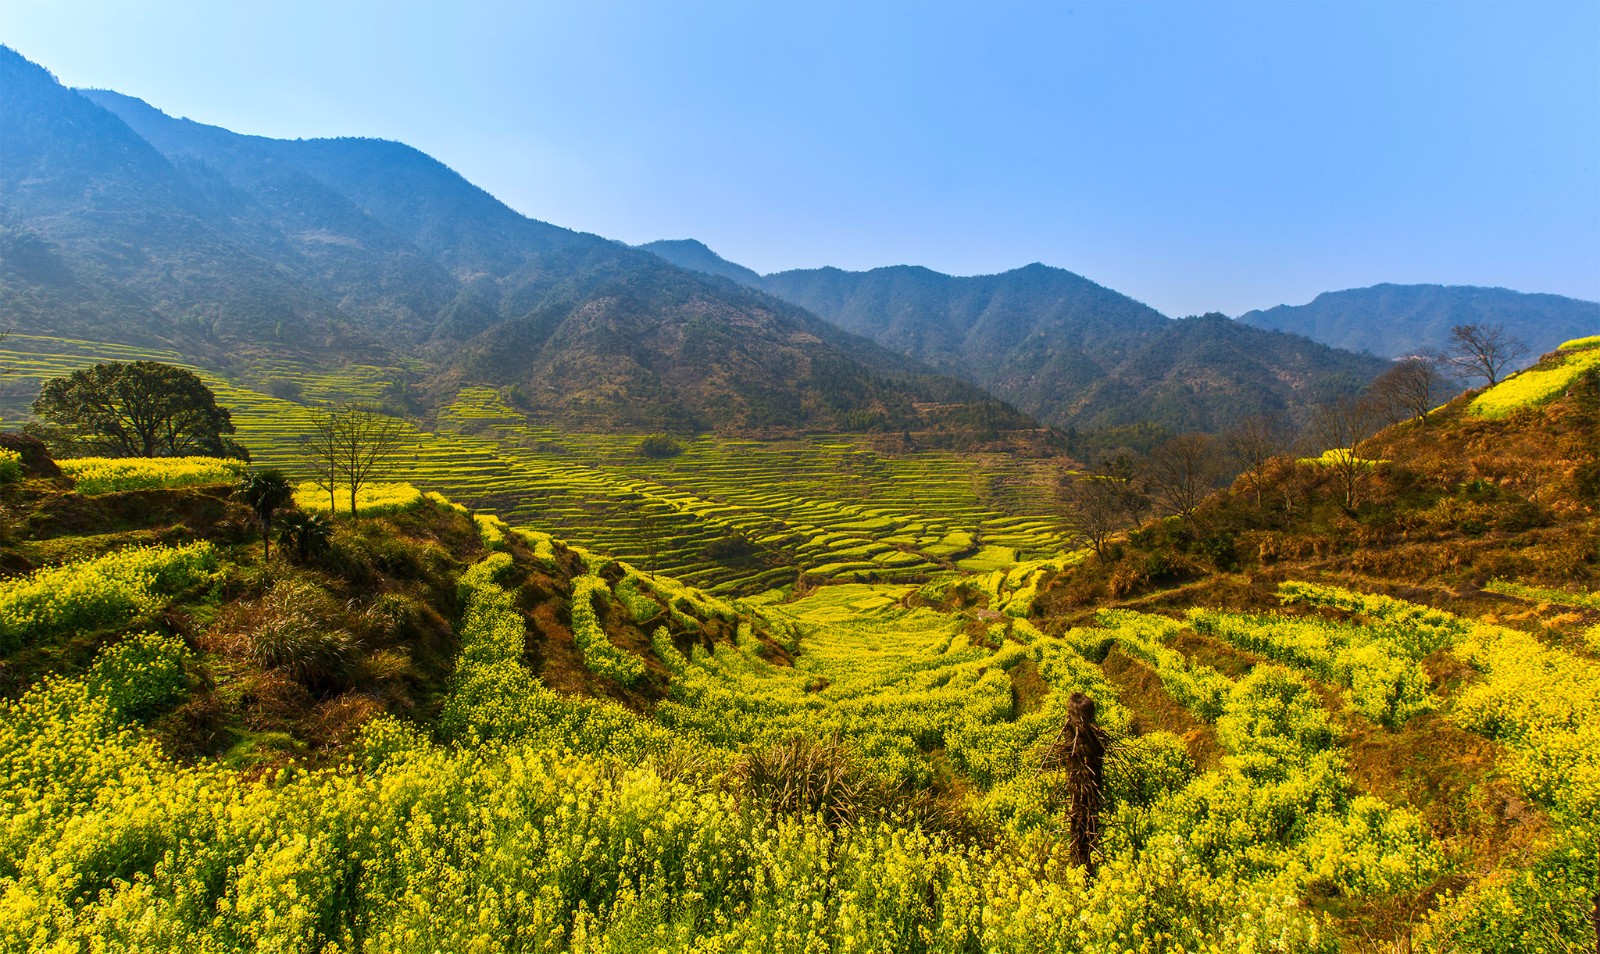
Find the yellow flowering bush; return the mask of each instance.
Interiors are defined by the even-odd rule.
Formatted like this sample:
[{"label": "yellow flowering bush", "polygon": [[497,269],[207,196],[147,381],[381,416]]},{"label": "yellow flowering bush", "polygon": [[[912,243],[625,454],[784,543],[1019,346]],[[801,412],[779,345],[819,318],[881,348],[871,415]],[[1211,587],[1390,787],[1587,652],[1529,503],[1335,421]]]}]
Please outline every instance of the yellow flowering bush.
[{"label": "yellow flowering bush", "polygon": [[[375,482],[362,485],[356,496],[358,515],[371,516],[406,510],[418,505],[424,498],[422,493],[409,482]],[[325,512],[334,508],[333,500],[326,488],[313,481],[305,481],[297,485],[294,494],[295,506],[303,510]],[[348,488],[336,491],[339,513],[350,505]]]},{"label": "yellow flowering bush", "polygon": [[184,667],[191,653],[178,637],[148,632],[131,635],[102,651],[97,657],[87,676],[87,686],[90,693],[105,700],[113,716],[124,722],[146,716],[181,698],[188,687]]},{"label": "yellow flowering bush", "polygon": [[22,475],[22,457],[19,452],[6,448],[0,448],[0,483],[7,483],[19,479]]},{"label": "yellow flowering bush", "polygon": [[474,514],[473,518],[478,528],[480,537],[485,547],[491,550],[503,550],[507,545],[507,535],[510,528],[499,518],[490,514]]},{"label": "yellow flowering bush", "polygon": [[644,662],[636,656],[613,645],[600,625],[594,606],[594,598],[599,597],[605,599],[610,597],[610,590],[606,581],[595,575],[583,575],[573,581],[571,620],[574,637],[583,655],[585,666],[597,675],[614,680],[625,685],[631,685],[645,674]]},{"label": "yellow flowering bush", "polygon": [[549,534],[522,528],[513,528],[512,532],[516,534],[533,549],[535,559],[549,569],[555,569],[557,565],[554,538]]},{"label": "yellow flowering bush", "polygon": [[1352,708],[1368,718],[1395,728],[1416,714],[1436,708],[1437,700],[1431,695],[1429,680],[1418,659],[1372,627],[1336,624],[1313,618],[1274,616],[1267,617],[1194,609],[1187,616],[1195,630],[1252,652],[1307,668],[1321,677],[1346,688],[1346,697]]}]

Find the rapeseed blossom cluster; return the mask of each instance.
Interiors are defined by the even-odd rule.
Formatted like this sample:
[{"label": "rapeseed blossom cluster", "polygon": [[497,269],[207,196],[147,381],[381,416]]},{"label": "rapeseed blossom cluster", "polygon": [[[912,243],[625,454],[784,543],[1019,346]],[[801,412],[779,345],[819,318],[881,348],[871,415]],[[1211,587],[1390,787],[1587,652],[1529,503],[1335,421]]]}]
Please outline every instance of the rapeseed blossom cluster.
[{"label": "rapeseed blossom cluster", "polygon": [[[615,596],[634,620],[663,618],[663,609],[698,620],[726,613],[738,634],[712,648],[674,644],[669,611],[653,632],[649,651],[673,677],[653,716],[547,689],[526,666],[526,617],[516,607],[514,558],[495,550],[458,577],[459,652],[436,731],[384,716],[367,725],[351,759],[319,768],[244,775],[208,763],[181,765],[159,750],[139,721],[157,716],[186,693],[190,655],[180,639],[142,631],[109,641],[82,677],[48,679],[0,706],[0,950],[789,952],[1330,952],[1336,948],[1306,896],[1385,901],[1429,886],[1445,869],[1444,859],[1418,817],[1359,791],[1318,688],[1301,671],[1346,685],[1358,707],[1367,668],[1385,678],[1391,663],[1448,647],[1480,672],[1447,714],[1471,729],[1501,740],[1515,756],[1511,775],[1551,813],[1555,833],[1536,866],[1537,876],[1491,878],[1448,900],[1418,941],[1426,949],[1531,949],[1559,903],[1593,878],[1593,862],[1582,860],[1600,810],[1600,666],[1540,644],[1537,638],[1398,601],[1309,584],[1285,586],[1285,599],[1341,609],[1351,620],[1296,629],[1301,620],[1198,613],[1188,623],[1209,628],[1282,663],[1259,665],[1237,680],[1188,658],[1173,645],[1186,621],[1123,610],[1051,636],[1022,618],[974,631],[964,619],[924,608],[906,608],[909,587],[830,586],[786,605],[730,603],[590,558],[572,593],[574,632],[643,666],[599,630],[596,603]],[[820,813],[784,811],[740,788],[737,766],[753,750],[799,736],[837,738],[880,792],[902,793],[842,824]],[[1099,703],[1100,722],[1120,741],[1108,766],[1103,862],[1093,880],[1067,862],[1061,801],[1041,761],[1066,715],[1067,697],[1083,691]],[[1096,663],[1114,644],[1147,667],[1224,749],[1213,771],[1199,772],[1180,739],[1159,731],[1132,737],[1133,716]],[[75,568],[110,580],[139,565],[141,593],[169,593],[216,571],[215,553],[175,547],[123,552]],[[0,605],[16,607],[22,640],[58,619],[101,618],[70,606],[54,614],[30,608],[32,577],[4,584]],[[933,825],[909,796],[953,775],[970,789],[955,809],[966,817]],[[803,649],[792,664],[769,661],[755,624]],[[1023,706],[1014,689],[1019,679],[1037,680],[1043,695]]]},{"label": "rapeseed blossom cluster", "polygon": [[211,579],[218,567],[217,553],[210,543],[198,542],[177,547],[130,547],[91,559],[37,570],[25,576],[0,581],[0,649],[13,650],[27,641],[65,632],[91,630],[122,625],[157,608],[163,598]]},{"label": "rapeseed blossom cluster", "polygon": [[90,495],[137,490],[179,488],[183,487],[235,483],[248,466],[242,460],[205,457],[170,457],[166,458],[89,458],[61,459],[58,463],[63,473],[75,481],[75,488],[79,493]]}]

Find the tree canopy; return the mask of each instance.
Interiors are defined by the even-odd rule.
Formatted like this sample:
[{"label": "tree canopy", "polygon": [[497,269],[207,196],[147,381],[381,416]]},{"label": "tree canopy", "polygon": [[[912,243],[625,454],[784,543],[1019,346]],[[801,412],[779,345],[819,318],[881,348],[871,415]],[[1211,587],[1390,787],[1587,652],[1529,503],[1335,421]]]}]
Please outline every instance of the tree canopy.
[{"label": "tree canopy", "polygon": [[246,450],[226,436],[236,432],[229,411],[216,405],[215,396],[197,375],[187,369],[152,361],[102,363],[46,382],[31,409],[46,423],[41,433],[60,449],[119,457],[211,456],[248,458]]}]

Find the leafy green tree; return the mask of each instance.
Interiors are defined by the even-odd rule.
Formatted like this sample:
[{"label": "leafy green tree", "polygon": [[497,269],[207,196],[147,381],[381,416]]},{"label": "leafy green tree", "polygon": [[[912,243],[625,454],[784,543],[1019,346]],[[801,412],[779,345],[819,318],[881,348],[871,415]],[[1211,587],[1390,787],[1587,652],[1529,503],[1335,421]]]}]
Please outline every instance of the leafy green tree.
[{"label": "leafy green tree", "polygon": [[48,425],[40,430],[59,450],[96,453],[116,457],[156,457],[197,455],[248,458],[247,452],[227,436],[236,432],[227,409],[217,406],[213,392],[190,370],[151,361],[101,363],[46,382],[31,408]]},{"label": "leafy green tree", "polygon": [[254,512],[260,524],[264,547],[265,558],[270,560],[270,543],[273,515],[293,500],[293,489],[282,472],[274,468],[248,473],[238,486],[237,494]]}]

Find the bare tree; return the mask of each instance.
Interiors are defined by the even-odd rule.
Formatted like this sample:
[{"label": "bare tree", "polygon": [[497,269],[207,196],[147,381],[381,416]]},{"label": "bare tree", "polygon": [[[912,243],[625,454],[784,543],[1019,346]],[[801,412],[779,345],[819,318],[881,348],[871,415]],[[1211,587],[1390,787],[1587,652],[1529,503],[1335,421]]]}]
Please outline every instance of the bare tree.
[{"label": "bare tree", "polygon": [[1381,412],[1371,399],[1346,397],[1318,408],[1310,424],[1309,436],[1314,445],[1325,452],[1319,461],[1334,477],[1341,494],[1343,507],[1348,511],[1355,511],[1373,474],[1374,463],[1357,455],[1360,444],[1375,433],[1379,426]]},{"label": "bare tree", "polygon": [[1242,419],[1222,435],[1223,444],[1228,454],[1241,471],[1241,475],[1251,489],[1256,509],[1261,510],[1268,468],[1273,459],[1285,453],[1290,445],[1287,430],[1281,419],[1265,415],[1254,415]]},{"label": "bare tree", "polygon": [[1505,371],[1528,352],[1527,346],[1498,323],[1455,325],[1452,330],[1452,344],[1448,359],[1458,376],[1465,378],[1483,378],[1488,386],[1493,386],[1502,378]]},{"label": "bare tree", "polygon": [[1439,358],[1414,356],[1398,360],[1369,386],[1368,391],[1391,425],[1407,420],[1415,420],[1425,427],[1428,415],[1445,391],[1444,379],[1439,370]]},{"label": "bare tree", "polygon": [[312,434],[307,436],[304,447],[311,453],[320,486],[325,474],[332,497],[332,486],[348,491],[351,517],[357,516],[357,497],[361,488],[383,476],[403,447],[406,427],[401,419],[382,414],[368,405],[344,405],[317,419]]},{"label": "bare tree", "polygon": [[1111,537],[1127,523],[1120,478],[1091,474],[1081,474],[1063,479],[1058,488],[1057,497],[1068,523],[1074,531],[1088,543],[1098,557],[1103,557]]},{"label": "bare tree", "polygon": [[1296,457],[1292,449],[1288,454],[1275,458],[1269,463],[1264,476],[1264,485],[1281,503],[1284,516],[1291,521],[1299,507],[1310,499],[1320,474],[1320,465]]},{"label": "bare tree", "polygon": [[334,410],[313,412],[311,432],[301,436],[300,445],[314,467],[313,481],[317,487],[329,495],[330,514],[337,513],[338,465],[341,458],[339,453]]},{"label": "bare tree", "polygon": [[1122,448],[1105,455],[1100,462],[1097,473],[1112,480],[1111,487],[1116,491],[1116,502],[1127,522],[1135,526],[1141,525],[1150,512],[1152,502],[1146,478],[1146,461],[1132,449]]},{"label": "bare tree", "polygon": [[1168,513],[1180,516],[1186,523],[1191,522],[1196,511],[1205,498],[1213,491],[1224,473],[1222,459],[1213,437],[1198,433],[1189,433],[1173,438],[1157,448],[1148,459],[1146,471],[1150,487],[1156,499]]}]

